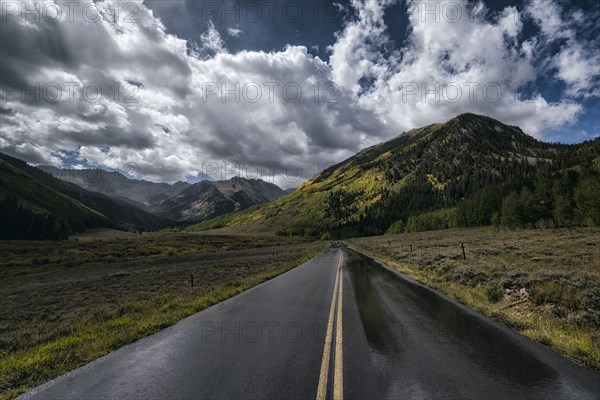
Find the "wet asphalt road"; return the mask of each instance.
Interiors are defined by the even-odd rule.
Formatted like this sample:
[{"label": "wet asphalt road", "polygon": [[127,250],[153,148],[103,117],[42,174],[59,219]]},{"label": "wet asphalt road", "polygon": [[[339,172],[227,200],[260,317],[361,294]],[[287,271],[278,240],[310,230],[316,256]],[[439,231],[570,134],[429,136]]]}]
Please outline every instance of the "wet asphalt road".
[{"label": "wet asphalt road", "polygon": [[333,248],[290,272],[192,316],[171,327],[112,353],[86,366],[35,389],[23,397],[38,399],[288,399],[296,398],[401,399],[600,399],[600,376],[433,291],[409,280],[349,248]]}]

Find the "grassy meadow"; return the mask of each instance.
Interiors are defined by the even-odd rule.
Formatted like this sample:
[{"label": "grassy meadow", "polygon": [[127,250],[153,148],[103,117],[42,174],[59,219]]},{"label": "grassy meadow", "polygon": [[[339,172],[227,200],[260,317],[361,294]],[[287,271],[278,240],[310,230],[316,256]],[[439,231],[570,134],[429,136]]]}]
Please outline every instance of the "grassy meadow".
[{"label": "grassy meadow", "polygon": [[[487,228],[479,228],[433,231],[347,240],[354,247],[384,262],[389,266],[509,326],[523,334],[595,370],[600,370],[600,228],[518,230],[514,231]],[[462,243],[465,249],[463,258]]]},{"label": "grassy meadow", "polygon": [[[89,362],[118,348],[173,324],[183,318],[289,270],[323,250],[328,244],[299,238],[201,235],[186,233],[115,234],[105,231],[97,231],[61,242],[0,242],[0,400],[12,398],[32,387]],[[192,288],[191,275],[195,278]]]}]

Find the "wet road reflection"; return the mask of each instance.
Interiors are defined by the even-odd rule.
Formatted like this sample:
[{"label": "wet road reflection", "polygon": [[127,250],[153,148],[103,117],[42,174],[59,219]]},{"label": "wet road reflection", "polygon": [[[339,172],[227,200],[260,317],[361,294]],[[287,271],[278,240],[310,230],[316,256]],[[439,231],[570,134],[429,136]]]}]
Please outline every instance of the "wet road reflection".
[{"label": "wet road reflection", "polygon": [[597,375],[576,365],[539,345],[526,340],[515,332],[500,326],[420,285],[416,284],[385,268],[360,253],[348,250],[346,266],[354,293],[380,386],[383,385],[383,396],[389,398],[554,398],[599,398],[600,381]]}]

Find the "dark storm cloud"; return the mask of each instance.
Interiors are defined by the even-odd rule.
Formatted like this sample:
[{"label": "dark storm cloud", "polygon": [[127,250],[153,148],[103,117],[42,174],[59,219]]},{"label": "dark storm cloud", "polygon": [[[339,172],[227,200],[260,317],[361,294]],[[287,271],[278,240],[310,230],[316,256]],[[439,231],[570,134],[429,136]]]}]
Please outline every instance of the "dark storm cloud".
[{"label": "dark storm cloud", "polygon": [[[112,24],[86,21],[60,22],[45,18],[40,18],[33,28],[26,23],[28,19],[10,15],[4,16],[0,29],[3,39],[0,53],[3,61],[0,66],[3,82],[34,83],[40,68],[60,69],[77,75],[80,69],[84,68],[91,81],[101,85],[114,84],[111,80],[111,70],[104,67],[128,69],[134,70],[141,68],[152,70],[152,74],[144,74],[153,83],[173,92],[176,96],[184,96],[190,93],[185,82],[191,74],[191,70],[185,58],[162,46],[139,46],[124,48],[115,40],[118,36],[127,34]],[[160,43],[164,38],[164,34],[157,29],[155,21],[140,18],[140,22],[136,24],[137,35],[142,36],[147,43]],[[132,28],[134,24],[124,24],[124,29]],[[74,15],[79,16],[75,10]]]},{"label": "dark storm cloud", "polygon": [[106,127],[100,129],[87,131],[67,132],[57,130],[54,133],[56,140],[76,146],[114,147],[112,146],[123,147],[135,150],[139,150],[153,148],[156,144],[154,137],[144,132],[133,129],[126,129],[115,127]]},{"label": "dark storm cloud", "polygon": [[3,18],[0,28],[0,36],[4,39],[0,48],[0,57],[2,61],[0,65],[0,74],[2,82],[28,82],[28,77],[42,65],[53,66],[69,69],[77,67],[77,59],[69,48],[68,43],[60,26],[56,24],[40,24],[39,29],[23,29],[23,25],[19,24],[15,18]]}]

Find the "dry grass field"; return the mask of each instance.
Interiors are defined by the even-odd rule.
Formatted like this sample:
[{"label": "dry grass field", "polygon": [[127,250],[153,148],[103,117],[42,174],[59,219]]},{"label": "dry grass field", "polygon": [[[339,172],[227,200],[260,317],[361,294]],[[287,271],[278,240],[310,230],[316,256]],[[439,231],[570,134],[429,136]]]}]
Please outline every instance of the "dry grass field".
[{"label": "dry grass field", "polygon": [[82,365],[119,347],[160,330],[191,314],[243,291],[292,268],[325,248],[327,243],[279,237],[232,237],[174,233],[155,233],[112,239],[101,233],[102,240],[86,240],[55,242],[0,242],[0,399],[11,398],[29,388]]},{"label": "dry grass field", "polygon": [[[490,228],[470,229],[434,231],[348,240],[350,244],[403,273],[458,300],[471,307],[510,326],[525,335],[552,348],[593,369],[600,370],[600,228],[522,230],[512,231]],[[465,249],[463,258],[462,243]]]}]

